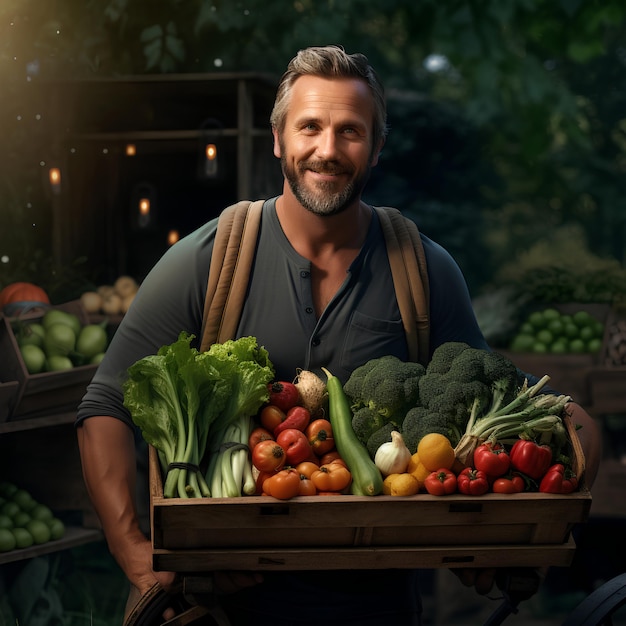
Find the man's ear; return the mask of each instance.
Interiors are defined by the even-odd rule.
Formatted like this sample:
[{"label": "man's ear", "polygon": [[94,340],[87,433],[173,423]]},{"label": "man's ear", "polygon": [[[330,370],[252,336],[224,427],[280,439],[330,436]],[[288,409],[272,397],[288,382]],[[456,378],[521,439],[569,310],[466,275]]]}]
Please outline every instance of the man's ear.
[{"label": "man's ear", "polygon": [[373,167],[377,165],[378,161],[384,145],[385,143],[385,138],[383,137],[378,143],[378,144],[373,152],[371,161],[370,166]]},{"label": "man's ear", "polygon": [[281,158],[281,152],[280,145],[279,136],[278,132],[276,128],[272,128],[273,140],[274,141],[273,150],[274,156],[278,158]]}]

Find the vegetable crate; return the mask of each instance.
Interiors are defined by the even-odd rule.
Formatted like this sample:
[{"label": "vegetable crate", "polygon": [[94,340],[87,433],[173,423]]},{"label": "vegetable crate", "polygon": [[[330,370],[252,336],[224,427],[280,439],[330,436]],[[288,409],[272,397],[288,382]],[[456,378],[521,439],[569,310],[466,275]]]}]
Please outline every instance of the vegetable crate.
[{"label": "vegetable crate", "polygon": [[[75,411],[86,390],[87,385],[97,369],[97,365],[86,365],[63,371],[29,374],[21,354],[12,326],[12,319],[0,314],[0,381],[17,381],[19,388],[8,419],[24,419],[56,414],[68,411]],[[88,323],[85,313],[78,300],[53,307],[71,313],[76,314],[83,323]],[[28,316],[29,321],[38,319]]]},{"label": "vegetable crate", "polygon": [[6,421],[13,412],[13,408],[17,399],[19,390],[19,383],[16,381],[11,381],[7,382],[0,382],[0,423]]},{"label": "vegetable crate", "polygon": [[[576,548],[570,534],[573,526],[587,520],[591,504],[591,493],[583,486],[580,491],[567,495],[532,493],[505,495],[491,493],[474,497],[454,495],[440,497],[424,494],[408,497],[376,496],[311,496],[282,501],[266,496],[233,498],[165,499],[157,452],[150,448],[150,506],[154,565],[156,569],[187,573],[226,569],[277,570],[416,568],[511,567],[565,566],[571,563]],[[568,425],[574,443],[575,469],[582,477],[584,458],[574,429]]]}]

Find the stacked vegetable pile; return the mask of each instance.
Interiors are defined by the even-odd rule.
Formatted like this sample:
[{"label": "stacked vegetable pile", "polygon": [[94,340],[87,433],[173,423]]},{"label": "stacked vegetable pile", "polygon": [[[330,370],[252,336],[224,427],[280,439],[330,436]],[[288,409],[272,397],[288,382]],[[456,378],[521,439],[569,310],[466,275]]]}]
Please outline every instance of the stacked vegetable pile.
[{"label": "stacked vegetable pile", "polygon": [[65,533],[65,526],[61,520],[55,516],[49,507],[33,498],[29,492],[12,482],[6,481],[0,483],[0,553],[16,549],[21,549],[49,542],[63,537]]},{"label": "stacked vegetable pile", "polygon": [[80,301],[88,314],[102,314],[112,316],[125,314],[134,300],[140,284],[131,276],[121,275],[111,284],[100,285],[93,291],[87,291],[82,293],[80,297]]},{"label": "stacked vegetable pile", "polygon": [[[448,438],[438,433],[426,434],[420,441],[416,452],[411,455],[399,432],[394,431],[392,441],[381,446],[376,456],[376,462],[384,476],[383,493],[395,496],[407,496],[425,492],[437,496],[459,493],[464,495],[477,496],[490,492],[502,494],[513,494],[525,491],[558,494],[569,494],[577,489],[579,480],[572,468],[571,459],[562,451],[556,455],[552,446],[521,438],[516,440],[512,446],[507,446],[487,440],[475,447],[471,458],[466,464],[460,463]],[[382,459],[393,459],[393,465],[388,466]]]},{"label": "stacked vegetable pile", "polygon": [[[569,459],[571,444],[561,416],[570,397],[543,392],[549,376],[532,385],[505,356],[452,341],[437,348],[427,368],[389,356],[373,359],[356,370],[344,385],[325,368],[326,383],[313,372],[300,371],[294,382],[274,380],[274,369],[266,350],[251,336],[214,345],[204,354],[191,346],[193,336],[181,332],[178,341],[133,364],[124,387],[124,402],[147,442],[157,450],[164,479],[164,497],[233,497],[262,494],[282,499],[314,494],[413,495],[425,490],[441,495],[458,489],[461,493],[478,494],[485,483],[485,491],[509,489],[556,492],[558,482],[576,486]],[[535,458],[542,457],[541,471],[533,466]],[[551,481],[543,478],[550,468]]]},{"label": "stacked vegetable pile", "polygon": [[525,352],[563,354],[594,354],[601,351],[604,333],[604,324],[598,320],[585,310],[579,310],[572,314],[564,314],[551,306],[542,310],[534,311],[523,321],[510,343],[510,349],[514,352]]},{"label": "stacked vegetable pile", "polygon": [[[498,353],[472,348],[463,342],[449,342],[438,347],[426,369],[389,356],[372,360],[354,371],[344,387],[354,413],[352,423],[354,431],[385,477],[384,492],[394,495],[411,495],[425,489],[427,482],[456,483],[456,471],[462,483],[475,480],[479,471],[487,490],[491,488],[495,478],[501,479],[496,488],[505,480],[530,491],[547,491],[541,480],[552,461],[568,485],[574,481],[569,454],[570,442],[561,416],[570,396],[542,392],[549,379],[547,375],[531,386],[510,360]],[[514,460],[502,473],[495,473],[491,465],[484,471],[482,462],[488,450],[494,462],[498,457],[502,463],[511,456]],[[540,470],[529,470],[528,464],[519,460],[526,455],[545,459]],[[429,475],[439,471],[438,479]],[[510,468],[515,474],[506,475]]]},{"label": "stacked vegetable pile", "polygon": [[58,309],[51,308],[37,321],[17,318],[12,321],[12,326],[24,363],[29,374],[67,370],[83,365],[99,363],[104,355],[109,341],[105,322],[98,324],[83,324],[77,315]]}]

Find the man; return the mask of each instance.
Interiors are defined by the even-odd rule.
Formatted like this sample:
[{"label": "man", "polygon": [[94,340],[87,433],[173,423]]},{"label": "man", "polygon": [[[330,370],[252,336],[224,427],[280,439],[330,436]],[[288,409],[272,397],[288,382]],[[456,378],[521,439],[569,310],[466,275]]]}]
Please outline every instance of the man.
[{"label": "man", "polygon": [[[281,81],[271,119],[275,155],[281,162],[285,181],[282,195],[265,203],[255,261],[237,335],[254,337],[268,350],[279,380],[293,379],[297,368],[316,370],[323,365],[344,381],[356,367],[373,358],[390,353],[407,360],[407,345],[393,287],[384,241],[376,213],[360,199],[371,170],[376,164],[386,136],[386,114],[383,89],[365,57],[332,47],[304,49],[293,59]],[[215,219],[172,247],[144,281],[80,407],[78,415],[78,435],[86,482],[112,553],[135,588],[145,594],[157,581],[167,587],[173,581],[173,574],[153,571],[151,545],[140,529],[134,501],[135,455],[133,424],[123,406],[120,380],[129,365],[177,339],[182,329],[200,337],[207,275],[216,223]],[[224,572],[215,576],[216,586],[223,592],[222,603],[233,624],[419,624],[419,599],[414,571],[395,570],[383,573],[374,571],[279,573]],[[446,341],[464,341],[476,347],[487,348],[474,316],[465,281],[454,260],[439,246],[423,236],[430,283],[430,350]]]}]

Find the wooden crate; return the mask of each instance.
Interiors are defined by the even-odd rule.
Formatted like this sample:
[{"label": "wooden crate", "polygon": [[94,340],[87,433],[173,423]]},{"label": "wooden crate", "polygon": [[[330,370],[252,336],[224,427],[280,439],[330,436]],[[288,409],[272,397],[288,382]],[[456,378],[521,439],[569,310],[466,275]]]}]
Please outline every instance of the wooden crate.
[{"label": "wooden crate", "polygon": [[620,367],[610,367],[598,366],[591,371],[588,376],[588,380],[590,391],[590,410],[594,415],[613,413],[626,413],[626,366]]},{"label": "wooden crate", "polygon": [[[574,525],[587,521],[592,496],[586,487],[570,495],[527,493],[514,495],[488,494],[478,497],[455,495],[439,497],[422,494],[410,497],[312,496],[283,501],[261,496],[234,498],[164,499],[161,473],[156,452],[150,449],[151,524],[155,569],[188,573],[225,569],[263,570],[476,567],[505,566],[510,567],[565,566],[571,563],[575,549],[569,533]],[[576,471],[584,475],[584,460],[577,437],[569,424],[575,443]]]},{"label": "wooden crate", "polygon": [[[75,410],[86,390],[87,385],[91,380],[97,368],[96,364],[76,367],[71,370],[55,372],[44,372],[37,374],[29,374],[21,355],[17,341],[11,325],[11,319],[0,315],[0,380],[11,380],[19,382],[19,389],[9,419],[24,419]],[[83,324],[88,323],[83,309],[77,300],[54,308],[77,314]],[[30,321],[38,317],[29,317]]]},{"label": "wooden crate", "polygon": [[16,381],[11,381],[7,382],[0,382],[0,423],[6,421],[13,412],[13,409],[17,400],[19,391],[19,383]]}]

